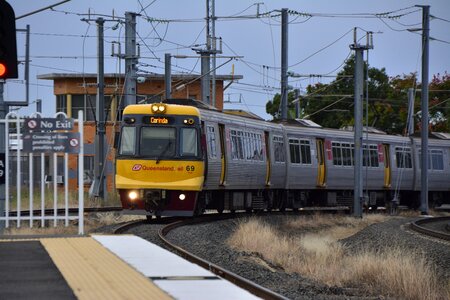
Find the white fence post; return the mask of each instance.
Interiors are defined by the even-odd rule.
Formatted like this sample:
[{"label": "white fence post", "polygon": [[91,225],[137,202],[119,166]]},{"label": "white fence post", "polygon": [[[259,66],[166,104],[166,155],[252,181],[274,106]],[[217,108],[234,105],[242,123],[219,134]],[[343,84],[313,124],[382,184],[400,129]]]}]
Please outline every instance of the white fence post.
[{"label": "white fence post", "polygon": [[[41,159],[41,182],[40,186],[41,196],[41,216],[37,217],[33,212],[34,206],[34,148],[24,148],[25,152],[31,152],[23,158],[28,157],[29,163],[28,169],[29,173],[28,179],[29,197],[29,208],[30,212],[28,217],[22,217],[22,182],[23,176],[22,171],[22,152],[23,140],[21,124],[25,121],[19,117],[16,113],[11,112],[6,115],[4,120],[0,120],[0,122],[5,122],[5,216],[0,216],[0,220],[5,220],[6,228],[10,227],[10,220],[15,220],[19,228],[22,220],[28,220],[31,229],[34,220],[40,220],[43,228],[45,225],[45,220],[53,220],[53,224],[56,228],[59,220],[63,220],[66,227],[69,225],[69,220],[78,219],[78,234],[84,234],[84,183],[83,181],[84,169],[83,114],[81,110],[78,115],[78,139],[66,129],[60,128],[58,133],[48,132],[50,141],[57,140],[61,137],[55,137],[60,133],[62,135],[66,134],[67,144],[62,143],[64,150],[64,208],[64,215],[58,215],[58,195],[57,191],[58,177],[58,158],[57,153],[52,151],[59,151],[60,144],[53,144],[50,153],[52,153],[53,159],[52,182],[53,180],[53,216],[45,216],[45,185],[46,181],[45,170],[45,153],[48,149],[42,148],[37,151],[40,155]],[[68,164],[69,160],[69,152],[74,154],[74,149],[69,148],[78,146],[78,214],[75,216],[69,216],[69,168]],[[10,123],[16,123],[16,129],[17,142],[16,146],[17,160],[16,164],[17,168],[16,176],[17,194],[17,211],[15,217],[10,216],[11,212],[10,196],[10,169],[11,147],[9,129],[10,131]],[[24,131],[23,136],[28,135],[26,139],[30,139],[33,146],[35,140],[37,144],[40,142],[39,137],[47,137],[42,131],[51,129],[43,129],[45,120],[39,121],[38,117],[26,124],[29,131]],[[55,119],[59,116],[63,116],[64,119],[68,119],[65,113],[60,112],[55,114]],[[37,127],[31,127],[30,123],[41,124]],[[38,116],[42,118],[41,114],[35,112],[34,116]],[[15,116],[15,120],[11,119]]]}]

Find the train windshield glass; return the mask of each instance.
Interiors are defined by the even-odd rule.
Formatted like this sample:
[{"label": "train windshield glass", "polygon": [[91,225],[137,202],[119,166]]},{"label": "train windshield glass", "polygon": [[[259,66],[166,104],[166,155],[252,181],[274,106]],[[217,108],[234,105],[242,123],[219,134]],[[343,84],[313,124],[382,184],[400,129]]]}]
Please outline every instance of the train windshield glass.
[{"label": "train windshield glass", "polygon": [[134,155],[135,153],[135,140],[136,136],[135,131],[136,133],[136,129],[135,127],[131,127],[127,126],[129,127],[124,127],[123,126],[122,131],[119,154],[124,155]]},{"label": "train windshield glass", "polygon": [[197,138],[197,130],[194,128],[181,128],[181,150],[180,152],[181,156],[196,156],[198,155]]},{"label": "train windshield glass", "polygon": [[142,127],[141,134],[140,147],[140,154],[143,156],[151,156],[162,157],[166,158],[175,156],[175,152],[176,128],[166,127]]}]

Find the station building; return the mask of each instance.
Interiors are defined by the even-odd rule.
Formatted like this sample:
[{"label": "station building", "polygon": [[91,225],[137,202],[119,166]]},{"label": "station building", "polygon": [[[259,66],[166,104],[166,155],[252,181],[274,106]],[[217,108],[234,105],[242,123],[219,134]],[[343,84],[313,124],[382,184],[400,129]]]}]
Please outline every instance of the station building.
[{"label": "station building", "polygon": [[[53,82],[56,105],[56,112],[63,112],[70,118],[78,119],[78,111],[82,110],[84,117],[84,183],[86,191],[91,185],[94,178],[94,144],[97,124],[96,115],[97,74],[78,74],[53,73],[38,75],[39,80],[52,80]],[[119,127],[120,121],[119,106],[123,100],[124,86],[124,75],[112,74],[105,74],[104,103],[105,110],[106,148],[104,169],[107,191],[114,191],[114,160],[115,156],[114,141],[115,133]],[[145,82],[137,83],[137,103],[150,103],[159,102],[165,98],[165,83],[163,74],[144,75]],[[181,74],[172,76],[172,98],[202,100],[201,83],[198,75],[191,75]],[[216,75],[216,109],[223,110],[224,90],[235,80],[243,79],[241,75]],[[69,189],[75,189],[78,184],[78,160],[77,155],[69,155]],[[63,156],[58,156],[58,174],[64,174],[63,165]],[[46,173],[51,174],[52,166],[52,159],[45,167]],[[57,183],[63,185],[65,180],[62,176],[57,176]],[[74,131],[78,131],[78,126],[76,121]]]}]

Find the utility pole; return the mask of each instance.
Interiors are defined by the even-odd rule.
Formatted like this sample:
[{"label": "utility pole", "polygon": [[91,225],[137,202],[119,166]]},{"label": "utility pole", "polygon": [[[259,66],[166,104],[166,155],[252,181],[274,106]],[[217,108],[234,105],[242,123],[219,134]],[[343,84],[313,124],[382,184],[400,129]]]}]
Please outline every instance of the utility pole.
[{"label": "utility pole", "polygon": [[422,215],[428,215],[428,140],[428,128],[429,124],[428,107],[428,87],[429,65],[429,17],[430,17],[429,13],[430,5],[418,6],[422,8],[423,12],[422,19],[422,80],[421,107],[421,182],[421,204],[420,209]]},{"label": "utility pole", "polygon": [[[3,164],[5,163],[5,154],[6,146],[5,139],[6,141],[5,132],[5,123],[0,123],[0,158]],[[5,104],[3,96],[4,88],[4,82],[0,80],[0,119],[3,120],[7,112],[8,107]],[[2,216],[5,214],[5,200],[6,198],[5,193],[5,189],[4,176],[8,176],[8,174],[3,174],[3,179],[1,184],[0,182],[0,212]],[[3,233],[5,226],[5,221],[0,221],[0,233]],[[4,168],[2,165],[2,167],[4,173]]]},{"label": "utility pole", "polygon": [[368,37],[366,46],[358,44],[357,35],[357,27],[354,30],[354,43],[349,47],[353,50],[355,50],[355,60],[354,83],[354,158],[354,195],[353,216],[362,218],[362,203],[363,199],[362,161],[363,152],[362,143],[362,121],[363,109],[362,105],[363,97],[364,75],[363,52],[369,49],[373,49],[372,40],[371,36]]},{"label": "utility pole", "polygon": [[124,83],[125,95],[123,103],[121,106],[121,112],[125,106],[132,104],[136,104],[137,88],[136,80],[137,74],[137,66],[136,43],[136,13],[130,12],[125,12],[125,81]]},{"label": "utility pole", "polygon": [[408,126],[407,131],[407,135],[410,136],[414,134],[414,90],[413,88],[409,88],[408,91],[408,115],[407,122]]},{"label": "utility pole", "polygon": [[288,39],[288,9],[283,8],[281,12],[282,13],[281,18],[281,121],[287,121],[288,99]]},{"label": "utility pole", "polygon": [[105,138],[105,123],[104,100],[104,24],[105,20],[99,17],[96,21],[97,25],[98,39],[98,46],[97,85],[96,110],[96,117],[97,121],[95,143],[94,170],[94,179],[91,196],[98,197],[106,200],[104,174],[104,166],[105,156],[104,152]]},{"label": "utility pole", "polygon": [[168,53],[166,53],[165,56],[165,93],[166,99],[170,99],[172,97],[171,90],[171,55]]}]

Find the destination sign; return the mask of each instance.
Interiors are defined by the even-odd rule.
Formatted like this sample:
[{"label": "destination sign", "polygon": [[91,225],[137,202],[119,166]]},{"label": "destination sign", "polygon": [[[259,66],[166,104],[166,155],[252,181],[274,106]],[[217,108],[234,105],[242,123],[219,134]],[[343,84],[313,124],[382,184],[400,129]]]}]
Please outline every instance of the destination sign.
[{"label": "destination sign", "polygon": [[68,130],[72,130],[74,125],[74,120],[71,118],[67,118],[63,119],[59,118],[25,118],[24,129],[28,131],[45,131]]},{"label": "destination sign", "polygon": [[169,120],[167,118],[163,117],[150,117],[150,123],[153,124],[169,124]]},{"label": "destination sign", "polygon": [[71,132],[72,133],[57,133],[53,132],[47,133],[38,132],[34,133],[23,134],[23,152],[44,153],[57,153],[59,152],[75,154],[79,153],[80,147],[80,134]]}]

